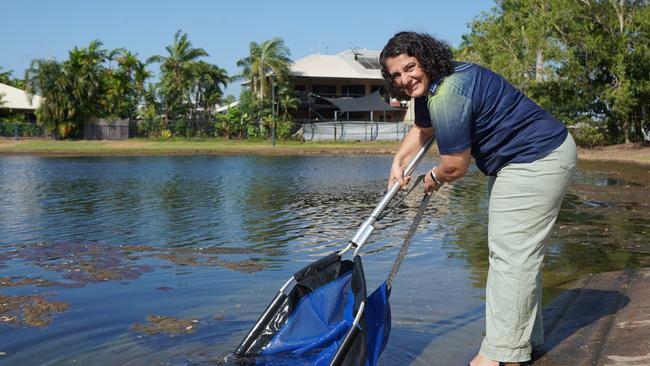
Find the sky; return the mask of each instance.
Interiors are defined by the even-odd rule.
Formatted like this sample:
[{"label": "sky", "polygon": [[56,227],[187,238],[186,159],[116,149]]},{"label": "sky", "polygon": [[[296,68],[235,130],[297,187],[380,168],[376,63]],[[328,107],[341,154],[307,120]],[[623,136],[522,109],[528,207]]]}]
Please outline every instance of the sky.
[{"label": "sky", "polygon": [[[227,70],[229,75],[240,73],[236,61],[247,56],[250,42],[254,41],[260,43],[274,37],[281,37],[290,50],[292,59],[297,60],[313,53],[334,54],[350,48],[380,50],[394,33],[405,30],[427,32],[455,46],[460,44],[462,35],[469,32],[468,23],[483,11],[487,11],[495,5],[493,0],[413,1],[293,0],[229,0],[187,0],[183,1],[159,0],[119,0],[103,1],[81,0],[32,0],[3,2],[3,35],[0,39],[0,64],[2,71],[13,70],[14,77],[21,77],[33,59],[52,58],[61,61],[66,59],[68,51],[74,47],[86,47],[94,38],[102,41],[107,49],[126,48],[143,60],[153,55],[166,55],[165,47],[172,43],[174,33],[179,29],[187,33],[194,47],[201,47],[209,53],[205,60]],[[237,84],[226,88],[226,93],[238,96],[240,88]],[[158,64],[149,67],[157,74]]]}]

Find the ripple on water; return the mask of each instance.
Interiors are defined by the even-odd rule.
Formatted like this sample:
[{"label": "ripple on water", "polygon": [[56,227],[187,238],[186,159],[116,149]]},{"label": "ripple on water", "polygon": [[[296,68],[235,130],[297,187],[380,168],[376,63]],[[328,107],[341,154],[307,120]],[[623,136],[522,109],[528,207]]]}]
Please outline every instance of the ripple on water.
[{"label": "ripple on water", "polygon": [[[57,363],[146,365],[151,364],[211,364],[222,358],[235,347],[280,286],[295,271],[311,261],[343,247],[375,205],[383,192],[390,156],[282,157],[229,156],[223,157],[44,158],[0,156],[0,277],[10,276],[11,287],[0,287],[0,294],[47,294],[49,300],[70,303],[70,308],[54,315],[48,327],[34,328],[3,323],[0,327],[3,361],[13,364]],[[434,195],[394,286],[392,295],[393,331],[381,364],[464,364],[481,341],[484,287],[488,266],[486,245],[487,213],[486,179],[473,167],[464,179]],[[557,294],[563,284],[584,274],[650,264],[647,237],[650,227],[649,176],[647,168],[593,165],[582,166],[566,198],[549,244],[544,276],[549,295]],[[408,199],[382,222],[364,250],[364,266],[371,290],[385,279],[420,199],[417,195]],[[132,325],[145,323],[148,315],[198,320],[195,333],[171,336],[164,334],[148,335],[132,331]],[[49,286],[37,286],[38,277],[51,282]]]}]

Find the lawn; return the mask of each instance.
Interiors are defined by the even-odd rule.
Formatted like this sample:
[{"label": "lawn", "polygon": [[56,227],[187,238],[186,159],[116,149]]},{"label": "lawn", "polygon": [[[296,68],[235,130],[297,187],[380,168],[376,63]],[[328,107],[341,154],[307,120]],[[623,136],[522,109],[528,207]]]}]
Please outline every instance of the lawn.
[{"label": "lawn", "polygon": [[[192,139],[173,138],[168,140],[154,139],[131,139],[123,141],[87,141],[83,140],[67,141],[60,141],[48,139],[28,139],[22,140],[0,139],[0,154],[25,154],[63,156],[130,155],[193,155],[197,154],[214,155],[238,155],[243,154],[276,155],[348,154],[394,154],[399,146],[399,141],[379,141],[365,142],[343,141],[304,142],[298,141],[278,141],[274,147],[269,140],[231,140],[220,138]],[[581,160],[612,161],[631,162],[650,165],[650,147],[644,144],[635,143],[587,149],[579,148],[578,155]]]},{"label": "lawn", "polygon": [[37,154],[60,155],[135,155],[227,154],[304,154],[327,153],[337,154],[358,153],[368,153],[383,154],[394,153],[399,145],[398,141],[348,142],[318,142],[278,141],[274,147],[270,141],[264,140],[232,140],[216,138],[208,139],[171,139],[167,140],[153,139],[131,139],[124,141],[87,141],[83,140],[69,141],[58,141],[49,139],[27,140],[0,140],[0,154]]}]

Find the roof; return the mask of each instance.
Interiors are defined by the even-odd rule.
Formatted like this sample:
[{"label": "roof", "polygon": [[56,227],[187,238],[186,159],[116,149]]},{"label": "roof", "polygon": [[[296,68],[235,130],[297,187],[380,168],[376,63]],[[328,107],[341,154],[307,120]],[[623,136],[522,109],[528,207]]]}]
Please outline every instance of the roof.
[{"label": "roof", "polygon": [[31,103],[30,103],[26,92],[20,89],[4,84],[0,83],[0,94],[2,94],[2,99],[3,103],[0,107],[2,109],[24,110],[28,110],[33,111],[39,107],[41,103],[43,98],[39,96],[35,95],[33,97]]},{"label": "roof", "polygon": [[324,55],[318,54],[310,55],[296,61],[291,67],[291,74],[295,77],[330,78],[371,79],[383,80],[379,65],[379,51],[364,50],[346,50],[334,55]]},{"label": "roof", "polygon": [[240,101],[236,101],[229,104],[223,106],[219,106],[215,111],[217,113],[227,112],[229,109],[235,107],[239,105]]},{"label": "roof", "polygon": [[323,98],[333,104],[343,112],[373,111],[396,111],[400,109],[391,106],[385,102],[378,91],[362,97],[354,98]]}]

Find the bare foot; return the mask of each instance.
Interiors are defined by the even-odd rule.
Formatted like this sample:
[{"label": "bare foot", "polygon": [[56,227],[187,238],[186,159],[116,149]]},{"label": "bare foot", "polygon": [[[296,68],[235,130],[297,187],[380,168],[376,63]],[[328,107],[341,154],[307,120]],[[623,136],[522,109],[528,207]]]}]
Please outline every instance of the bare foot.
[{"label": "bare foot", "polygon": [[499,362],[488,359],[485,357],[479,354],[480,355],[476,355],[474,359],[470,362],[470,366],[499,366]]},{"label": "bare foot", "polygon": [[[491,360],[479,354],[470,362],[470,366],[499,366],[499,362]],[[506,366],[520,366],[521,364],[517,362],[513,362],[515,363],[505,363]]]}]

